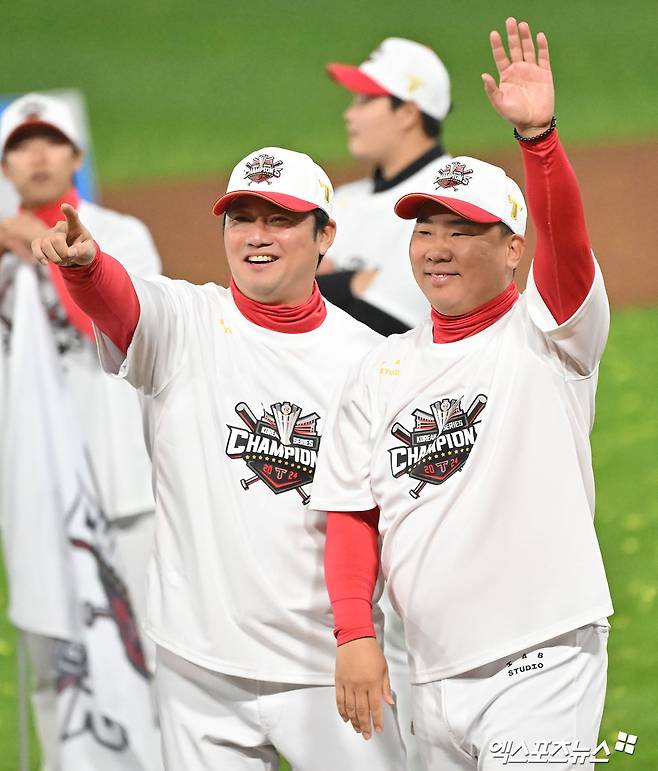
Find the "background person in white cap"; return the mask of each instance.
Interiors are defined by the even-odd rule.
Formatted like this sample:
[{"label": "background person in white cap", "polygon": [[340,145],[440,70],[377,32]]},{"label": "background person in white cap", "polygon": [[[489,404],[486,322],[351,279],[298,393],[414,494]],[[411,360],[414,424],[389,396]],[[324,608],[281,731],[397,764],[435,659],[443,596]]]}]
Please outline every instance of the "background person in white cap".
[{"label": "background person in white cap", "polygon": [[398,770],[404,766],[404,752],[391,706],[378,713],[379,730],[386,722],[386,733],[365,744],[342,724],[335,710],[333,622],[322,571],[326,514],[307,507],[327,406],[350,366],[371,348],[379,336],[322,299],[314,277],[318,263],[333,241],[336,226],[331,217],[333,192],[329,177],[307,155],[271,146],[249,154],[234,167],[226,193],[214,204],[214,214],[225,217],[224,242],[232,278],[230,288],[162,279],[149,281],[130,276],[114,259],[99,250],[72,207],[64,207],[67,220],[32,245],[39,259],[66,266],[61,272],[75,299],[95,321],[104,369],[126,379],[144,395],[144,416],[153,463],[157,513],[154,557],[150,563],[147,630],[157,644],[156,684],[166,766],[172,770],[277,769],[279,751],[300,771],[369,768]]},{"label": "background person in white cap", "polygon": [[[332,63],[326,67],[330,76],[355,96],[345,115],[348,146],[353,157],[369,162],[374,170],[372,176],[339,187],[336,192],[334,213],[338,226],[336,239],[319,271],[318,283],[324,295],[358,319],[384,335],[404,332],[425,318],[427,302],[415,281],[408,260],[408,246],[413,224],[394,215],[394,203],[407,192],[415,190],[430,166],[450,160],[442,145],[442,125],[451,108],[450,78],[444,64],[432,49],[415,41],[399,38],[390,38],[383,41],[364,63],[359,66]],[[407,768],[421,768],[411,729],[409,676],[401,622],[390,606],[385,593],[381,602],[385,615],[385,645],[391,681],[396,697],[400,725],[407,752]]]},{"label": "background person in white cap", "polygon": [[[516,762],[558,762],[575,769],[595,749],[605,696],[607,621],[612,605],[593,522],[594,490],[589,438],[593,420],[598,366],[608,333],[609,310],[601,273],[592,256],[577,180],[555,131],[554,92],[546,37],[539,32],[535,45],[528,25],[507,19],[508,56],[497,31],[490,38],[500,82],[484,74],[485,91],[497,112],[514,126],[524,160],[528,201],[537,233],[537,245],[527,289],[520,297],[512,278],[523,253],[527,206],[517,185],[501,169],[465,156],[435,166],[422,185],[396,203],[399,217],[416,219],[409,252],[416,279],[432,307],[430,318],[405,335],[391,338],[366,357],[350,378],[328,419],[311,504],[328,510],[326,577],[338,626],[337,687],[347,695],[338,707],[359,732],[370,726],[370,712],[379,701],[386,664],[377,642],[363,633],[370,619],[369,601],[380,557],[392,601],[403,617],[410,659],[416,737],[427,769],[486,771]],[[375,505],[381,510],[378,523],[368,514]],[[344,597],[353,599],[344,613]]]},{"label": "background person in white cap", "polygon": [[328,64],[329,76],[355,95],[345,114],[348,147],[353,157],[371,163],[373,176],[339,187],[336,192],[335,215],[338,226],[337,237],[320,270],[319,284],[326,297],[372,328],[386,335],[405,331],[424,319],[426,302],[414,281],[408,264],[407,251],[412,225],[394,216],[393,205],[404,193],[414,189],[428,164],[449,159],[442,145],[442,125],[451,108],[450,81],[445,66],[433,50],[417,42],[400,38],[390,38],[383,41],[364,63],[357,67],[343,64]]},{"label": "background person in white cap", "polygon": [[[0,117],[0,146],[2,170],[20,197],[20,210],[0,224],[0,366],[4,366],[10,354],[14,279],[20,262],[32,263],[37,274],[41,297],[47,312],[68,389],[74,394],[80,423],[89,451],[104,511],[112,522],[134,609],[141,619],[145,598],[145,562],[151,547],[154,505],[150,481],[150,464],[144,443],[138,399],[126,384],[114,382],[102,372],[97,360],[91,321],[73,302],[56,268],[36,264],[29,244],[63,218],[60,207],[65,202],[77,208],[104,248],[119,253],[127,268],[137,275],[153,275],[160,272],[160,260],[147,228],[137,220],[80,199],[73,178],[82,161],[83,147],[81,131],[66,101],[50,95],[28,94],[9,104]],[[13,621],[24,631],[34,676],[33,703],[46,766],[50,771],[59,768],[55,716],[55,638],[21,620],[38,609],[61,602],[61,598],[49,599],[52,588],[45,579],[31,609],[22,610],[12,601]],[[33,570],[47,576],[48,547],[37,538],[17,543],[11,518],[28,514],[11,510],[2,512],[4,543],[8,556],[10,594],[19,597],[22,571],[25,563],[33,563]],[[3,475],[17,473],[12,452],[4,461]],[[31,470],[24,484],[32,485],[46,482]],[[10,570],[13,564],[21,565],[17,576]]]}]

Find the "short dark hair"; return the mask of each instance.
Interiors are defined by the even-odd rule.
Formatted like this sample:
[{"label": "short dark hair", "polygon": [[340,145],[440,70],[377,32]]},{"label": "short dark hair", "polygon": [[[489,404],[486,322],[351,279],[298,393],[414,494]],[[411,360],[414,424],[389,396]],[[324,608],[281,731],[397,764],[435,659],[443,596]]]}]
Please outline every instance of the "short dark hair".
[{"label": "short dark hair", "polygon": [[57,144],[69,144],[74,152],[79,154],[80,150],[63,132],[53,126],[42,124],[31,124],[27,123],[15,130],[10,136],[3,150],[3,154],[11,151],[22,141],[36,137],[47,137]]},{"label": "short dark hair", "polygon": [[312,212],[314,219],[314,228],[313,237],[316,238],[319,234],[327,225],[330,219],[329,215],[323,210],[319,208],[315,208]]},{"label": "short dark hair", "polygon": [[[441,135],[442,125],[441,121],[421,111],[421,120],[423,131],[428,138],[435,139],[438,141]],[[399,108],[405,101],[392,95],[389,97],[393,111],[398,108]]]}]

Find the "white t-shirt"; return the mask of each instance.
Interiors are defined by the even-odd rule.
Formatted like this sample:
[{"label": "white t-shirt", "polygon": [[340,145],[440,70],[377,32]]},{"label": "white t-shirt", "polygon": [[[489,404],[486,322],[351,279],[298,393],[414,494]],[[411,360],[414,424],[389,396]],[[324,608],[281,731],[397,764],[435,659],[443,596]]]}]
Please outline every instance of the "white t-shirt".
[{"label": "white t-shirt", "polygon": [[365,511],[377,505],[381,508],[382,566],[392,603],[404,620],[412,682],[421,683],[456,675],[543,641],[612,613],[612,605],[593,523],[594,489],[589,440],[593,420],[598,364],[608,334],[609,310],[598,265],[594,284],[582,307],[564,324],[557,326],[537,291],[531,274],[526,291],[505,316],[481,333],[451,344],[433,344],[431,320],[403,335],[392,336],[374,350],[350,378],[329,415],[313,491],[312,506],[334,511]]},{"label": "white t-shirt", "polygon": [[106,337],[99,336],[103,367],[124,377],[144,394],[143,410],[153,466],[156,507],[155,549],[148,572],[147,631],[157,643],[196,664],[231,675],[278,682],[332,684],[335,654],[332,615],[323,575],[323,554],[327,514],[307,507],[326,409],[350,369],[381,337],[328,303],[326,320],[315,330],[297,335],[275,332],[251,323],[239,312],[228,290],[213,284],[202,286],[166,279],[134,281],[142,312],[126,359]]},{"label": "white t-shirt", "polygon": [[[373,178],[363,179],[340,187],[335,191],[333,215],[338,227],[335,240],[327,254],[339,270],[378,270],[378,274],[361,298],[411,327],[417,325],[427,316],[428,302],[421,292],[413,276],[409,259],[409,247],[414,221],[404,220],[394,214],[394,205],[401,196],[419,190],[419,182],[428,174],[426,165],[396,186],[379,192],[374,192]],[[449,160],[450,155],[444,155],[430,162],[433,167]]]}]

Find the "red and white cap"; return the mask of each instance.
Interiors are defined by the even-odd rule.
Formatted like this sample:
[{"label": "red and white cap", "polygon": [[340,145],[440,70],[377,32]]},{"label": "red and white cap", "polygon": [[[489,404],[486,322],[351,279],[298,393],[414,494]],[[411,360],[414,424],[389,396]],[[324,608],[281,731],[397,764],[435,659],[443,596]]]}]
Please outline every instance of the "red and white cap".
[{"label": "red and white cap", "polygon": [[526,204],[519,186],[501,168],[469,156],[459,156],[446,163],[431,168],[419,190],[401,197],[395,205],[395,214],[404,219],[415,219],[421,206],[428,201],[436,202],[469,220],[485,223],[504,222],[515,234],[524,236],[527,218]]},{"label": "red and white cap", "polygon": [[27,127],[40,126],[54,129],[63,135],[78,149],[82,149],[83,143],[80,129],[76,121],[70,106],[66,101],[53,96],[35,93],[30,93],[15,100],[6,107],[0,118],[0,148],[3,155],[7,144],[19,131]]},{"label": "red and white cap", "polygon": [[451,103],[449,75],[442,61],[430,47],[411,40],[400,38],[386,38],[365,62],[358,66],[334,63],[327,65],[328,74],[341,85],[354,93],[372,96],[391,95],[405,101],[411,101],[417,104],[421,111],[439,120],[443,120],[449,112]]},{"label": "red and white cap", "polygon": [[222,215],[234,200],[245,195],[253,195],[267,200],[283,208],[300,212],[308,212],[318,208],[322,209],[327,215],[331,216],[333,201],[333,186],[327,174],[308,155],[279,147],[265,147],[250,153],[235,166],[229,179],[226,193],[215,202],[212,210],[215,215]]}]

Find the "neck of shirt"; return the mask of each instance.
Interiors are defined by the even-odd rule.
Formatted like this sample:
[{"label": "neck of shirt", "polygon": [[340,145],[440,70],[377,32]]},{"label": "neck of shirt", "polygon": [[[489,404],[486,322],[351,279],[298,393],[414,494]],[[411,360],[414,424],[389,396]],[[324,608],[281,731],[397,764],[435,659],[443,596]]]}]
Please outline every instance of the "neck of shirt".
[{"label": "neck of shirt", "polygon": [[310,296],[304,303],[297,305],[270,305],[258,302],[248,297],[239,289],[231,278],[230,290],[236,305],[241,314],[251,322],[268,330],[290,334],[297,334],[309,332],[318,328],[326,318],[327,312],[325,303],[316,281]]},{"label": "neck of shirt", "polygon": [[518,299],[519,293],[515,283],[511,282],[503,292],[486,303],[464,314],[456,316],[450,316],[442,314],[432,308],[431,313],[433,328],[433,342],[440,344],[455,342],[477,334],[490,326],[500,319],[511,309]]},{"label": "neck of shirt", "polygon": [[437,159],[446,153],[443,147],[440,143],[432,147],[422,155],[391,178],[385,178],[380,167],[376,168],[373,175],[374,193],[380,193],[392,189],[415,174],[432,161]]},{"label": "neck of shirt", "polygon": [[[43,222],[47,227],[52,228],[58,221],[66,219],[60,208],[62,204],[66,203],[77,209],[80,203],[80,197],[77,191],[73,187],[57,200],[30,211],[31,213]],[[20,211],[27,211],[23,206]]]}]

